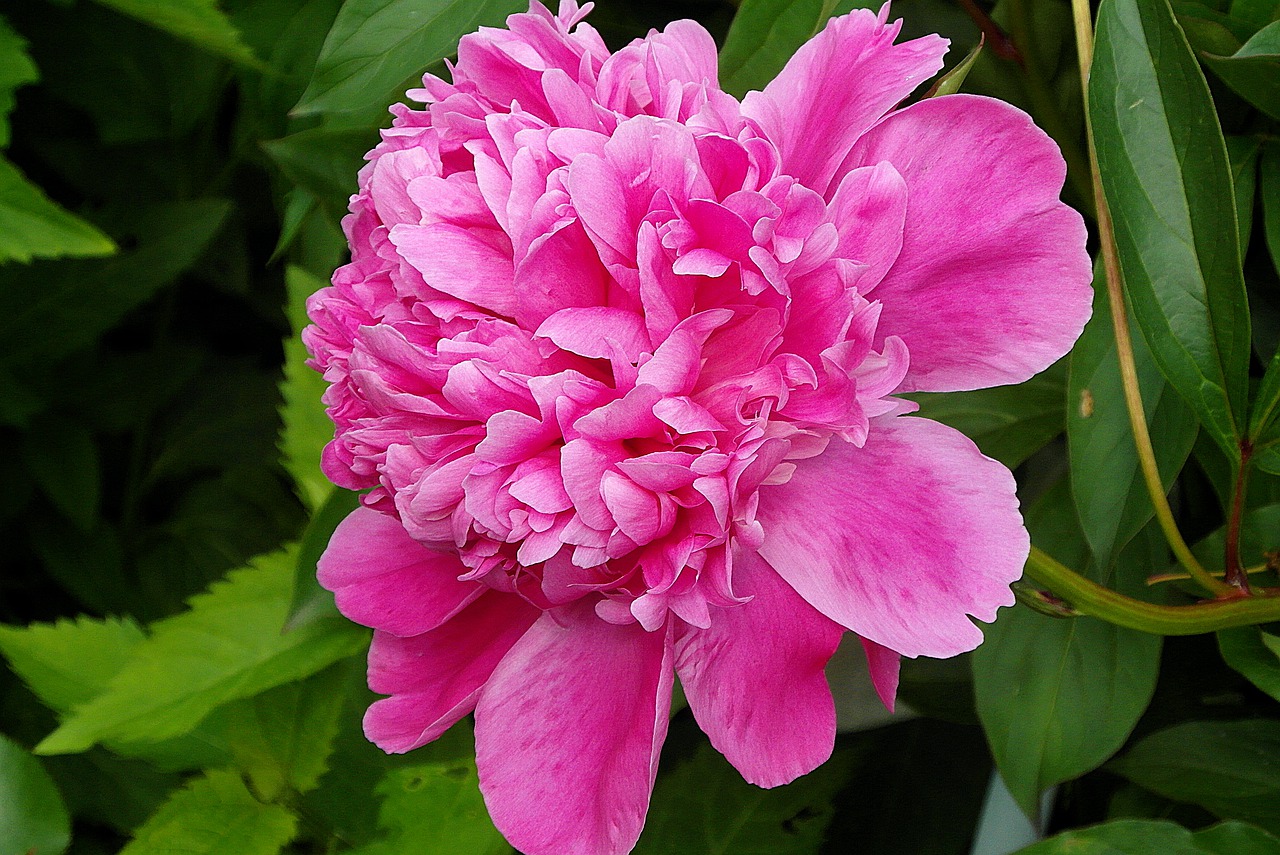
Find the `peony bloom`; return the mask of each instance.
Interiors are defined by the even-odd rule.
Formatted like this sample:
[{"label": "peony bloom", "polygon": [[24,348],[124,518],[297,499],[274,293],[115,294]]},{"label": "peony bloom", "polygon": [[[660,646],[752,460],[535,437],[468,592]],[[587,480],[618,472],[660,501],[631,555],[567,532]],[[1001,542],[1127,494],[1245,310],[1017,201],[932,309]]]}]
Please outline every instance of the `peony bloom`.
[{"label": "peony bloom", "polygon": [[1023,381],[1067,352],[1090,314],[1090,269],[1081,217],[1058,200],[1066,169],[1054,143],[1013,106],[963,94],[895,106],[941,67],[947,40],[934,36],[894,45],[900,26],[864,10],[831,21],[766,89],[739,101],[718,89],[715,44],[698,24],[681,20],[611,55],[574,0],[562,0],[558,16],[539,6],[461,40],[452,83],[430,76],[411,95],[425,110],[400,106],[364,170],[345,225],[353,257],[311,301],[306,343],[331,386],[325,399],[337,430],[323,462],[332,481],[365,493],[362,506],[337,528],[319,571],[346,616],[374,628],[368,682],[384,696],[366,714],[366,734],[388,752],[411,751],[474,710],[480,783],[496,826],[525,853],[623,853],[642,830],[677,674],[700,727],[751,783],[780,786],[824,762],[833,748],[835,713],[823,669],[846,630],[862,638],[879,695],[892,706],[900,656],[952,656],[982,641],[976,624],[1009,603],[1029,548],[1010,473],[955,430],[915,416],[899,392],[971,389]]}]

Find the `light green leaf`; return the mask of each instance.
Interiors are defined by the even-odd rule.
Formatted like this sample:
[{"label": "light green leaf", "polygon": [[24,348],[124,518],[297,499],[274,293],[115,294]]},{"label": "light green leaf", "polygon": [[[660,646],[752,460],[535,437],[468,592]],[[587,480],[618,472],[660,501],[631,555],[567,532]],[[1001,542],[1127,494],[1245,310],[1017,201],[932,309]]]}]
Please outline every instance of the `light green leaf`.
[{"label": "light green leaf", "polygon": [[458,39],[482,26],[500,26],[507,15],[527,10],[527,5],[516,0],[345,0],[322,48],[312,79],[293,112],[300,115],[322,112],[348,112],[368,109],[370,104],[385,105],[400,97],[404,81],[420,74],[433,63],[456,52]]},{"label": "light green leaf", "polygon": [[96,0],[101,4],[235,62],[255,67],[262,65],[244,42],[240,34],[219,8],[216,0]]},{"label": "light green leaf", "polygon": [[959,93],[971,69],[980,56],[985,43],[985,35],[981,35],[978,43],[956,66],[945,73],[929,90],[926,97],[944,96]]},{"label": "light green leaf", "polygon": [[4,736],[0,734],[0,852],[20,854],[55,855],[66,850],[70,837],[70,817],[60,794],[38,759]]},{"label": "light green leaf", "polygon": [[1201,54],[1206,63],[1229,87],[1256,107],[1274,118],[1280,119],[1280,20],[1261,29],[1246,42],[1240,49],[1228,57],[1209,53]]},{"label": "light green leaf", "polygon": [[1137,319],[1165,377],[1186,400],[1230,460],[1239,460],[1238,440],[1244,433],[1250,356],[1249,317],[1242,273],[1231,172],[1223,137],[1206,82],[1166,0],[1105,0],[1099,11],[1097,42],[1089,90],[1089,111],[1094,128],[1099,168],[1112,216],[1127,290]]},{"label": "light green leaf", "polygon": [[[1082,529],[1098,566],[1108,567],[1113,557],[1152,518],[1154,511],[1141,471],[1126,404],[1104,274],[1100,267],[1095,270],[1095,294],[1092,317],[1070,355],[1069,406],[1066,419],[1072,492]],[[1190,453],[1199,428],[1194,414],[1163,378],[1140,331],[1134,330],[1133,349],[1144,409],[1163,485],[1169,490]]]},{"label": "light green leaf", "polygon": [[1280,833],[1280,721],[1261,719],[1239,721],[1185,722],[1148,736],[1107,767],[1137,784],[1173,800],[1196,804],[1221,817],[1251,822],[1273,833]]},{"label": "light green leaf", "polygon": [[0,262],[17,261],[28,262],[34,258],[50,258],[70,256],[92,256],[109,255],[115,251],[115,244],[94,226],[57,205],[7,161],[0,157]]},{"label": "light green leaf", "polygon": [[131,618],[109,618],[102,620],[82,616],[74,620],[62,619],[53,624],[33,624],[25,629],[0,625],[0,651],[9,661],[11,668],[44,703],[56,712],[65,713],[104,691],[112,677],[122,668],[145,635]]},{"label": "light green leaf", "polygon": [[1047,840],[1019,850],[1015,855],[1276,855],[1280,842],[1262,830],[1240,823],[1225,823],[1194,833],[1172,822],[1164,820],[1126,820],[1108,822],[1088,828],[1061,833]]},{"label": "light green leaf", "polygon": [[410,766],[390,771],[377,790],[384,798],[379,814],[379,825],[388,832],[386,837],[359,851],[363,855],[500,855],[513,851],[490,821],[478,785],[478,779],[474,760],[465,760]]},{"label": "light green leaf", "polygon": [[287,314],[291,324],[291,334],[284,344],[285,356],[284,379],[280,388],[284,402],[280,414],[283,425],[280,442],[284,466],[293,477],[301,498],[310,509],[318,509],[334,489],[320,470],[321,453],[334,434],[334,425],[327,415],[321,397],[328,386],[320,373],[305,364],[309,356],[300,338],[302,330],[308,322],[305,310],[305,302],[309,296],[328,284],[297,266],[289,266],[286,272],[286,285],[288,292]]},{"label": "light green leaf", "polygon": [[156,742],[189,732],[218,706],[312,674],[365,646],[366,634],[341,620],[316,622],[289,633],[281,633],[291,598],[295,551],[288,550],[262,557],[191,600],[189,612],[154,623],[151,637],[137,647],[127,664],[115,675],[106,691],[79,708],[36,748],[40,753],[55,754],[80,752],[97,742],[113,740]]},{"label": "light green leaf", "polygon": [[35,420],[23,437],[22,451],[23,459],[36,482],[55,507],[69,518],[84,532],[91,531],[97,522],[101,480],[98,449],[92,434],[81,424],[62,418],[49,417]]},{"label": "light green leaf", "polygon": [[11,137],[11,132],[8,116],[15,104],[14,92],[24,85],[35,82],[39,79],[39,71],[28,55],[25,40],[7,24],[4,18],[0,17],[0,148],[8,147]]},{"label": "light green leaf", "polygon": [[294,835],[298,819],[283,807],[254,799],[236,773],[228,771],[213,771],[194,781],[169,799],[136,833],[134,838],[119,855],[276,855]]},{"label": "light green leaf", "polygon": [[644,831],[634,851],[636,855],[664,855],[675,852],[696,852],[711,855],[811,855],[818,852],[834,813],[831,801],[849,773],[849,758],[836,757],[789,785],[769,790],[751,786],[710,746],[703,743],[696,756],[659,778]]}]

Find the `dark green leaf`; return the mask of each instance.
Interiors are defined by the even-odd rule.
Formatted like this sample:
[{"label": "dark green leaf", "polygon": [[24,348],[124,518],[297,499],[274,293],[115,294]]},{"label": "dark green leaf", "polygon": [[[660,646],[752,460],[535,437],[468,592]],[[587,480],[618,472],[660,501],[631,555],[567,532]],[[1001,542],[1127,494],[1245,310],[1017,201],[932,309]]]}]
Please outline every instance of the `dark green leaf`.
[{"label": "dark green leaf", "polygon": [[1197,832],[1192,836],[1197,845],[1213,855],[1280,855],[1280,839],[1257,827],[1239,822],[1227,821]]},{"label": "dark green leaf", "polygon": [[0,852],[20,854],[56,855],[66,849],[70,836],[70,818],[58,790],[37,759],[4,736],[0,734]]},{"label": "dark green leaf", "polygon": [[1227,136],[1226,143],[1231,166],[1239,232],[1241,257],[1245,257],[1252,231],[1254,204],[1256,192],[1257,167],[1261,145],[1261,139],[1255,136]]},{"label": "dark green leaf", "polygon": [[333,594],[319,585],[316,574],[318,562],[338,524],[359,505],[358,493],[331,486],[329,495],[316,511],[301,540],[295,572],[293,598],[285,626],[287,632],[318,619],[338,615]]},{"label": "dark green leaf", "polygon": [[[1152,518],[1154,511],[1140,467],[1126,405],[1105,280],[1100,269],[1096,273],[1093,315],[1070,356],[1067,426],[1072,492],[1083,533],[1099,566],[1108,567],[1113,556]],[[1133,349],[1144,410],[1164,488],[1169,489],[1192,449],[1198,429],[1195,416],[1162,376],[1140,332],[1134,330]]]},{"label": "dark green leaf", "polygon": [[1246,720],[1225,722],[1188,722],[1163,730],[1145,738],[1108,767],[1134,782],[1165,797],[1198,805],[1221,817],[1252,822],[1273,833],[1280,829],[1280,720]]},{"label": "dark green leaf", "polygon": [[228,771],[211,771],[171,797],[136,833],[134,840],[121,851],[121,855],[170,855],[175,852],[187,855],[275,855],[294,835],[297,818],[283,807],[261,802],[252,796],[236,773]]},{"label": "dark green leaf", "polygon": [[1223,823],[1195,834],[1172,822],[1161,820],[1118,820],[1080,830],[1069,831],[1020,850],[1014,855],[1276,855],[1280,841],[1259,829],[1239,823]]},{"label": "dark green leaf", "polygon": [[1219,631],[1218,640],[1223,659],[1234,669],[1245,677],[1259,689],[1280,701],[1280,637],[1267,632],[1258,627],[1250,626]]},{"label": "dark green leaf", "polygon": [[1280,142],[1269,140],[1263,145],[1259,168],[1259,188],[1263,210],[1265,239],[1276,270],[1280,273]]},{"label": "dark green leaf", "polygon": [[1090,82],[1089,109],[1095,133],[1100,172],[1113,219],[1127,290],[1136,316],[1157,361],[1170,384],[1191,404],[1199,419],[1232,461],[1239,458],[1238,439],[1243,434],[1248,392],[1249,318],[1242,274],[1229,160],[1208,87],[1166,0],[1108,0],[1100,7],[1096,50]]},{"label": "dark green leaf", "polygon": [[1280,17],[1280,7],[1272,0],[1231,0],[1229,7],[1230,16],[1252,30],[1257,30]]},{"label": "dark green leaf", "polygon": [[194,44],[208,51],[236,62],[252,66],[261,65],[242,39],[239,33],[218,7],[216,0],[96,0],[101,4]]},{"label": "dark green leaf", "polygon": [[115,251],[115,244],[94,226],[55,204],[8,161],[0,157],[0,262],[16,261],[27,262],[34,258],[51,258],[71,256],[93,256],[108,255]]},{"label": "dark green leaf", "polygon": [[821,30],[838,5],[830,0],[742,0],[720,53],[719,68],[721,85],[727,91],[740,97],[750,90],[761,90],[773,79],[799,47]]},{"label": "dark green leaf", "polygon": [[1235,53],[1229,56],[1202,53],[1205,63],[1236,92],[1256,107],[1274,118],[1280,119],[1280,20],[1261,29]]},{"label": "dark green leaf", "polygon": [[458,39],[484,25],[499,27],[506,16],[528,8],[515,0],[345,0],[321,51],[313,77],[294,111],[299,114],[367,110],[371,104],[384,106],[400,96],[403,83],[437,61],[456,52]]},{"label": "dark green leaf", "polygon": [[101,493],[98,448],[91,433],[81,425],[62,418],[49,417],[35,420],[25,434],[22,449],[24,460],[36,483],[57,508],[86,532],[93,529],[97,520],[99,499]]},{"label": "dark green leaf", "polygon": [[321,127],[299,132],[283,138],[262,143],[264,148],[286,176],[298,186],[305,189],[326,204],[333,213],[340,213],[346,209],[349,197],[357,188],[357,174],[365,154],[378,143],[377,133],[367,129],[330,129]]},{"label": "dark green leaf", "polygon": [[14,91],[22,86],[37,81],[40,73],[27,54],[26,41],[9,26],[4,19],[0,16],[0,148],[7,148],[11,137],[8,116],[14,105]]},{"label": "dark green leaf", "polygon": [[[1273,504],[1249,510],[1242,518],[1239,548],[1240,557],[1246,568],[1267,561],[1267,553],[1280,549],[1280,504]],[[1222,570],[1224,563],[1224,529],[1220,528],[1196,543],[1192,550],[1208,570]]]}]

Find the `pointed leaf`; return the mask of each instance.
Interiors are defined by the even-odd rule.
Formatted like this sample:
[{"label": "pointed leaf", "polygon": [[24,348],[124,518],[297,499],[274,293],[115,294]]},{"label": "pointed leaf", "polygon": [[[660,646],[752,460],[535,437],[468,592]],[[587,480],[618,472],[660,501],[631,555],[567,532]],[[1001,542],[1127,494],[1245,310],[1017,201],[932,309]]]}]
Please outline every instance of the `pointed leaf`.
[{"label": "pointed leaf", "polygon": [[720,53],[719,69],[721,88],[739,98],[750,90],[762,90],[778,73],[799,47],[824,28],[827,20],[835,14],[843,14],[855,8],[875,8],[871,2],[834,2],[830,0],[742,0]]},{"label": "pointed leaf", "polygon": [[170,798],[135,834],[134,840],[121,851],[120,855],[168,855],[181,852],[185,855],[275,855],[294,835],[298,819],[282,806],[261,802],[252,796],[236,773],[228,771],[213,771],[193,782]]},{"label": "pointed leaf", "polygon": [[35,420],[25,435],[22,447],[23,459],[37,484],[58,510],[68,517],[83,531],[91,531],[97,522],[101,479],[97,446],[91,433],[83,425],[60,418],[48,417]]},{"label": "pointed leaf", "polygon": [[1280,636],[1269,633],[1258,627],[1249,626],[1218,631],[1218,643],[1224,661],[1262,691],[1280,701]]},{"label": "pointed leaf", "polygon": [[474,759],[466,759],[457,761],[410,766],[390,771],[377,790],[384,798],[379,814],[379,825],[388,831],[385,838],[360,851],[367,854],[382,853],[389,855],[502,855],[513,851],[491,822],[482,799]]},{"label": "pointed leaf", "polygon": [[1232,89],[1256,107],[1273,118],[1280,119],[1280,20],[1266,26],[1253,35],[1240,49],[1228,57],[1209,53],[1201,54],[1208,66]]},{"label": "pointed leaf", "polygon": [[57,855],[66,849],[70,836],[70,819],[60,793],[38,759],[4,736],[0,734],[0,853],[36,853],[40,855]]},{"label": "pointed leaf", "polygon": [[1248,307],[1244,289],[1230,168],[1223,137],[1206,82],[1166,0],[1108,0],[1100,7],[1096,50],[1089,87],[1089,112],[1094,128],[1100,172],[1114,224],[1127,293],[1152,352],[1170,384],[1189,402],[1200,420],[1231,460],[1237,460],[1246,414],[1250,352]]},{"label": "pointed leaf", "polygon": [[39,79],[39,71],[28,55],[25,40],[7,24],[4,19],[0,17],[0,148],[8,147],[10,140],[10,127],[8,116],[15,104],[14,91],[24,85],[35,82]]},{"label": "pointed leaf", "polygon": [[41,189],[26,179],[21,172],[6,160],[0,157],[0,262],[16,261],[27,262],[34,258],[51,258],[67,256],[92,256],[109,255],[115,251],[115,244],[93,225],[60,207],[46,196]]},{"label": "pointed leaf", "polygon": [[333,439],[334,429],[321,400],[327,385],[320,373],[305,364],[309,356],[300,339],[301,332],[308,322],[305,312],[305,299],[327,284],[299,267],[289,266],[286,272],[286,285],[288,292],[287,312],[291,327],[291,334],[284,344],[285,355],[284,378],[280,388],[284,403],[280,412],[283,425],[280,440],[284,466],[293,478],[301,498],[313,511],[321,507],[334,488],[320,470],[321,453],[326,444]]},{"label": "pointed leaf", "polygon": [[102,620],[82,616],[74,620],[63,619],[53,624],[33,624],[26,628],[0,626],[0,651],[9,661],[11,668],[41,700],[54,711],[62,713],[88,701],[105,689],[110,680],[123,666],[145,635],[131,618],[109,618]]},{"label": "pointed leaf", "polygon": [[262,65],[244,42],[240,34],[218,7],[216,0],[96,0],[101,4],[235,62],[255,67]]},{"label": "pointed leaf", "polygon": [[1261,151],[1261,139],[1255,136],[1227,136],[1226,142],[1231,168],[1239,232],[1241,257],[1245,257],[1252,231],[1259,156]]}]

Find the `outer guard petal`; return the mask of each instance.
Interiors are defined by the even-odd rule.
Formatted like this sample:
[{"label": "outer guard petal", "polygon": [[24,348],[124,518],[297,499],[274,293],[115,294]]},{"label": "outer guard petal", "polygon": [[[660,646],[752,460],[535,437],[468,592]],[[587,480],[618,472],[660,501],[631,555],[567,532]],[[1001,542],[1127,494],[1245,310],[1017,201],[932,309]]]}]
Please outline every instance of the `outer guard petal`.
[{"label": "outer guard petal", "polygon": [[441,625],[486,590],[482,584],[458,581],[458,577],[468,571],[455,552],[437,552],[412,539],[395,517],[362,506],[347,516],[337,527],[316,569],[320,585],[334,592],[339,610],[352,621],[397,635],[415,636]]},{"label": "outer guard petal", "polygon": [[1020,577],[1031,543],[1020,518],[1013,477],[1003,465],[983,456],[969,439],[953,429],[925,419],[904,417],[874,422],[863,449],[834,439],[820,456],[795,461],[795,472],[789,483],[761,488],[758,518],[766,531],[760,553],[789,584],[821,612],[867,639],[906,656],[948,657],[977,647],[983,636],[967,615],[991,622],[998,607],[1015,602],[1009,585]]},{"label": "outer guard petal", "polygon": [[734,557],[735,594],[754,597],[746,605],[714,611],[709,630],[688,629],[676,642],[676,668],[695,717],[714,745],[752,783],[767,788],[785,784],[813,770],[832,754],[836,725],[834,704],[824,671],[845,630],[810,606],[755,553],[741,549]]},{"label": "outer guard petal", "polygon": [[646,632],[638,625],[616,626],[599,619],[588,602],[545,613],[503,660],[484,689],[476,713],[476,746],[481,785],[493,822],[516,848],[528,855],[618,855],[630,851],[642,830],[668,721],[672,680],[672,647],[668,631]]},{"label": "outer guard petal", "polygon": [[893,45],[901,24],[885,25],[871,11],[861,10],[831,20],[823,31],[799,49],[776,78],[761,92],[748,93],[743,102],[743,114],[754,119],[780,152],[783,171],[799,180],[805,186],[827,197],[842,161],[858,138],[921,83],[939,71],[949,42],[935,35]]},{"label": "outer guard petal", "polygon": [[908,202],[902,250],[874,293],[884,306],[878,329],[879,339],[897,334],[905,341],[912,355],[906,390],[950,391],[1021,382],[1050,365],[1070,349],[1091,313],[1091,265],[1085,247],[1086,231],[1081,215],[1058,200],[1066,172],[1058,147],[1024,113],[1003,102],[977,96],[958,95],[926,100],[893,114],[859,140],[844,167],[851,168],[889,161],[907,182]]}]

